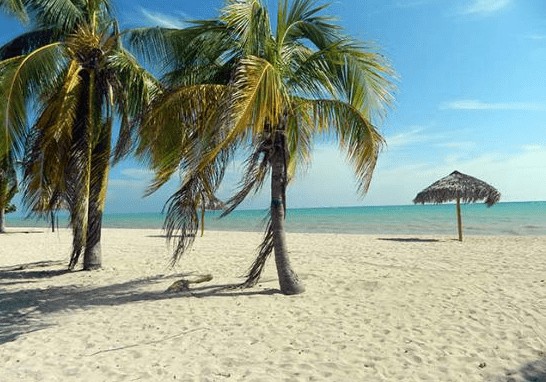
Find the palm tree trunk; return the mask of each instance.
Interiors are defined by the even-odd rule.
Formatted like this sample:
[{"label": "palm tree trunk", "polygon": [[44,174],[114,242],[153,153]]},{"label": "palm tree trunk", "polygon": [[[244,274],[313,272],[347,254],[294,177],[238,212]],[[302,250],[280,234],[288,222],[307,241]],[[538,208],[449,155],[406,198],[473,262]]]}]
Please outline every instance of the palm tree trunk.
[{"label": "palm tree trunk", "polygon": [[1,207],[0,208],[0,233],[5,233],[5,208]]},{"label": "palm tree trunk", "polygon": [[285,138],[282,133],[278,133],[275,140],[271,161],[272,170],[271,181],[271,210],[273,241],[275,260],[280,287],[281,292],[286,295],[302,294],[305,290],[304,286],[291,266],[287,248],[285,229],[285,192],[287,180],[286,173],[285,148]]},{"label": "palm tree trunk", "polygon": [[84,70],[80,74],[80,78],[82,82],[78,117],[75,122],[73,137],[73,144],[72,151],[67,170],[70,175],[67,186],[69,198],[70,222],[73,233],[73,239],[72,252],[69,264],[69,269],[72,270],[77,265],[82,251],[87,252],[86,245],[88,241],[87,234],[89,231],[88,224],[89,220],[90,192],[92,185],[92,171],[91,167],[92,163],[92,130],[90,126],[93,122],[94,115],[92,113],[94,88],[92,76],[89,72]]},{"label": "palm tree trunk", "polygon": [[95,173],[96,169],[92,165],[91,182],[88,210],[87,232],[83,262],[83,270],[93,270],[100,269],[102,265],[101,236],[102,222],[102,205],[100,196],[102,185],[106,180],[100,175]]},{"label": "palm tree trunk", "polygon": [[53,233],[54,231],[55,233],[55,213],[52,209],[50,212],[51,228]]},{"label": "palm tree trunk", "polygon": [[91,183],[89,199],[88,221],[87,228],[86,242],[83,263],[83,270],[93,270],[100,269],[102,265],[101,236],[103,210],[104,208],[108,178],[109,166],[109,159],[111,147],[110,141],[111,137],[111,119],[104,124],[100,136],[100,140],[94,148],[91,157]]},{"label": "palm tree trunk", "polygon": [[102,210],[90,206],[88,218],[88,227],[83,263],[83,270],[93,270],[100,269],[102,265],[101,237],[102,219]]}]

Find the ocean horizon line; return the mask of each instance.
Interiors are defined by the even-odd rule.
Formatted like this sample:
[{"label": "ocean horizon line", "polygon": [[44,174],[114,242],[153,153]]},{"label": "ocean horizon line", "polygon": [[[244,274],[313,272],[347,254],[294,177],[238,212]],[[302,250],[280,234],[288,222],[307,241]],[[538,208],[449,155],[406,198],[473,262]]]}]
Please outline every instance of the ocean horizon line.
[{"label": "ocean horizon line", "polygon": [[[286,218],[286,228],[288,232],[317,233],[405,234],[452,234],[456,231],[455,209],[452,203],[419,205],[418,204],[394,205],[288,208]],[[483,203],[469,203],[463,205],[463,225],[465,234],[476,235],[546,235],[546,201],[515,201],[501,202],[489,208]],[[205,228],[210,230],[233,231],[263,231],[268,214],[268,209],[238,209],[220,220],[221,210],[205,212]],[[159,212],[126,212],[110,213],[106,212],[103,216],[103,228],[137,228],[162,229],[166,214]],[[45,219],[18,217],[10,214],[7,218],[7,227],[47,227],[51,224]],[[68,227],[68,217],[65,211],[57,215],[56,222],[58,227]]]},{"label": "ocean horizon line", "polygon": [[[447,202],[438,204],[434,203],[418,204],[411,203],[407,204],[375,204],[328,206],[291,207],[287,206],[287,211],[296,210],[329,209],[343,209],[366,208],[398,207],[427,206],[455,205],[455,202]],[[160,211],[126,211],[128,212],[115,211],[111,212],[106,210],[103,215],[128,215],[132,214],[136,215],[145,214],[157,214],[164,215],[164,212]],[[490,208],[492,208],[496,205],[501,205],[521,203],[546,203],[546,200],[517,200],[515,201],[500,201]],[[232,212],[240,211],[251,212],[260,212],[267,211],[268,207],[265,206],[262,208],[253,207],[249,208],[238,208]],[[31,219],[35,218],[33,216],[27,217],[28,216],[17,211],[10,214],[10,216],[20,218]],[[475,203],[460,203],[464,206],[473,205],[484,205],[483,201]],[[59,211],[58,214],[67,215],[67,211]]]},{"label": "ocean horizon line", "polygon": [[[365,208],[399,207],[426,206],[455,205],[455,202],[447,202],[438,204],[434,203],[418,204],[411,203],[405,204],[373,204],[351,205],[329,206],[319,206],[297,207],[293,207],[287,206],[287,211],[296,210],[329,209],[342,209]],[[501,205],[517,203],[546,203],[546,200],[518,200],[516,201],[501,201],[495,204],[497,205]],[[117,211],[115,212],[104,212],[109,215],[124,214],[144,214],[148,213],[153,214],[165,214],[160,211],[122,212]],[[261,208],[254,207],[248,208],[238,208],[232,212],[240,211],[257,212],[267,211],[269,207],[265,206]],[[481,202],[475,203],[460,203],[465,206],[470,205],[485,205]]]}]

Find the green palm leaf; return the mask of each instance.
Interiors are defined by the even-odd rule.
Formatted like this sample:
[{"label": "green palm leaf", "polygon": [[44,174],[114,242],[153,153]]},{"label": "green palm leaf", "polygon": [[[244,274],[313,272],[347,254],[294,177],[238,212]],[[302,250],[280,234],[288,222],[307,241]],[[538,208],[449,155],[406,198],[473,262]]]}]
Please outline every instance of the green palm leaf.
[{"label": "green palm leaf", "polygon": [[9,13],[14,15],[24,22],[28,21],[28,16],[26,12],[24,2],[21,0],[0,0],[0,9],[1,9]]},{"label": "green palm leaf", "polygon": [[71,158],[72,148],[73,127],[76,123],[80,106],[78,98],[82,91],[80,73],[81,68],[76,62],[72,61],[64,74],[55,91],[51,93],[50,98],[45,102],[44,107],[31,131],[28,144],[28,149],[25,159],[25,178],[24,194],[27,206],[32,213],[43,214],[58,208],[60,202],[59,198],[66,192],[65,180],[68,164]]},{"label": "green palm leaf", "polygon": [[26,106],[27,102],[35,97],[36,93],[41,90],[48,91],[52,84],[56,75],[62,68],[62,61],[58,61],[61,54],[59,44],[55,43],[40,48],[24,56],[19,56],[0,62],[0,96],[4,101],[0,109],[0,115],[3,127],[0,133],[1,141],[6,143],[0,149],[0,156],[6,153],[11,146],[16,156],[20,155],[24,146],[24,136],[27,125],[27,113]]}]

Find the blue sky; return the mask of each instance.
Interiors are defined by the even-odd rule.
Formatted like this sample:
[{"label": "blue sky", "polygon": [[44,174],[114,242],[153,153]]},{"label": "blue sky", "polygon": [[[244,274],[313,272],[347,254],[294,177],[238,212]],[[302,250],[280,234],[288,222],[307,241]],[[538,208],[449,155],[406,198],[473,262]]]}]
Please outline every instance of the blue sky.
[{"label": "blue sky", "polygon": [[[394,104],[380,128],[388,144],[381,154],[368,195],[361,197],[356,192],[356,183],[350,167],[334,143],[316,143],[312,166],[292,184],[288,194],[288,207],[307,207],[410,204],[416,193],[434,181],[456,170],[478,177],[495,186],[502,194],[502,201],[546,200],[546,3],[541,0],[336,0],[325,13],[336,16],[347,33],[364,41],[373,41],[391,61],[399,76]],[[113,0],[123,28],[158,25],[182,28],[188,19],[214,17],[223,4],[223,0],[177,1]],[[175,189],[178,181],[174,180],[153,196],[142,199],[142,193],[151,178],[150,172],[130,159],[112,169],[107,204],[107,213],[160,211],[165,200]],[[3,43],[23,30],[16,22],[0,16],[0,39]],[[229,170],[218,196],[226,197],[234,190],[240,171],[235,163]],[[244,208],[264,208],[269,204],[266,192],[244,203]],[[264,1],[273,8],[277,0]]]}]

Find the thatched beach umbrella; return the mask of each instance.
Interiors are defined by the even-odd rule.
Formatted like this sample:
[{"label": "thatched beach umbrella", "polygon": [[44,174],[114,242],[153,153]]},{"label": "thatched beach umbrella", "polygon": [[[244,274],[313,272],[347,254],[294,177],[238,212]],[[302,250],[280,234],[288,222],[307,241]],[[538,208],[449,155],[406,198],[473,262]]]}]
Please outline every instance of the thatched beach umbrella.
[{"label": "thatched beach umbrella", "polygon": [[417,203],[434,203],[438,204],[450,201],[456,201],[459,241],[462,241],[462,224],[460,202],[469,203],[484,200],[488,208],[500,200],[500,192],[490,185],[474,177],[455,171],[449,175],[437,181],[419,193],[412,202]]},{"label": "thatched beach umbrella", "polygon": [[225,208],[225,203],[219,199],[214,195],[210,195],[207,197],[204,193],[201,202],[201,236],[205,235],[204,234],[204,224],[205,210],[217,211]]}]

